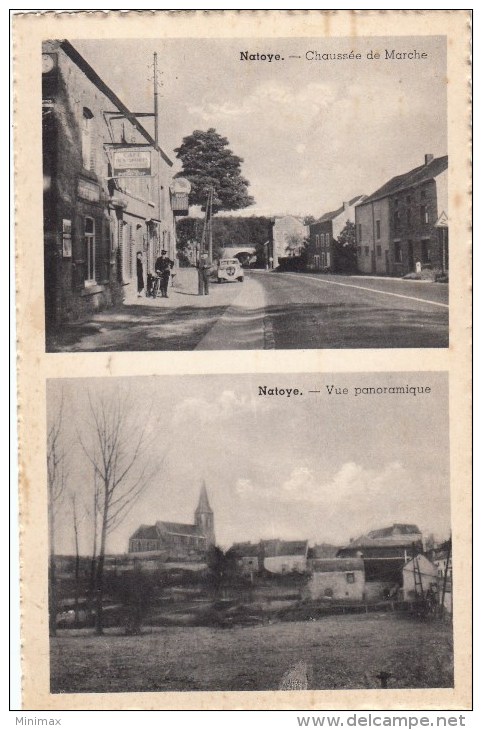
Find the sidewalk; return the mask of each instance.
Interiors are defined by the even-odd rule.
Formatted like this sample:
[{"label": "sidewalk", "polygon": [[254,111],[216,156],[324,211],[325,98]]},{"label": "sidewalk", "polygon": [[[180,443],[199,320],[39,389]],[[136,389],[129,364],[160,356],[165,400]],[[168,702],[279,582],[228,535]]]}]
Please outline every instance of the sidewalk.
[{"label": "sidewalk", "polygon": [[200,349],[262,349],[264,345],[263,321],[264,309],[264,296],[262,286],[248,276],[243,283],[236,282],[223,284],[211,283],[209,296],[199,296],[196,268],[177,269],[173,287],[170,282],[167,298],[138,297],[134,291],[126,292],[126,299],[122,305],[99,312],[86,321],[64,325],[49,343],[48,352],[157,351],[172,351]]}]

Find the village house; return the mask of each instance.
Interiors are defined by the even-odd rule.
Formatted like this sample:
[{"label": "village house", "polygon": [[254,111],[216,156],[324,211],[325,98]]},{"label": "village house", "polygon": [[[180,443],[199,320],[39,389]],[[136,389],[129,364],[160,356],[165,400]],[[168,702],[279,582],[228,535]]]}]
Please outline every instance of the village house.
[{"label": "village house", "polygon": [[449,268],[448,245],[448,156],[434,159],[433,155],[427,154],[423,165],[394,177],[355,207],[358,270],[363,273],[402,276],[412,272],[421,274],[425,270],[446,274]]},{"label": "village house", "polygon": [[270,240],[268,248],[272,253],[273,262],[272,263],[273,268],[279,267],[280,259],[299,256],[303,250],[309,229],[300,218],[290,215],[276,217],[271,221],[270,236]]},{"label": "village house", "polygon": [[230,548],[230,552],[235,556],[236,564],[238,569],[242,575],[251,575],[260,571],[260,543],[253,543],[249,542],[236,543]]},{"label": "village house", "polygon": [[377,600],[393,593],[404,584],[402,572],[405,565],[410,559],[423,551],[423,541],[421,532],[416,525],[403,523],[395,523],[391,526],[375,530],[352,540],[338,551],[337,556],[345,558],[361,558],[364,564],[365,572],[365,596],[367,600]]},{"label": "village house", "polygon": [[144,555],[147,559],[155,553],[164,560],[201,559],[205,556],[209,548],[215,544],[214,523],[214,515],[210,505],[205,484],[203,483],[201,489],[198,505],[195,511],[193,524],[158,521],[153,525],[141,525],[129,539],[128,553],[140,557]]},{"label": "village house", "polygon": [[425,555],[419,554],[404,564],[402,575],[403,579],[402,588],[402,592],[403,600],[409,602],[426,597],[429,591],[436,597],[438,591],[437,574],[437,566],[432,563]]},{"label": "village house", "polygon": [[364,563],[361,558],[330,558],[325,559],[315,559],[310,562],[311,576],[306,589],[309,596],[313,600],[318,599],[352,601],[362,601],[365,596],[365,576]]},{"label": "village house", "polygon": [[172,259],[176,259],[174,217],[170,188],[172,162],[153,137],[69,41],[46,41],[42,47],[42,133],[43,137],[45,310],[47,336],[64,322],[85,318],[96,311],[120,302],[136,291],[136,255],[141,251],[145,278],[163,247]]},{"label": "village house", "polygon": [[262,564],[262,568],[268,572],[280,574],[293,573],[304,573],[307,569],[308,541],[283,541],[279,539],[265,540],[260,542]]},{"label": "village house", "polygon": [[333,271],[343,271],[342,261],[338,260],[334,243],[348,222],[355,222],[355,206],[367,196],[359,195],[346,202],[340,207],[323,215],[319,220],[309,226],[309,246],[307,268],[311,270],[320,270],[329,269]]}]

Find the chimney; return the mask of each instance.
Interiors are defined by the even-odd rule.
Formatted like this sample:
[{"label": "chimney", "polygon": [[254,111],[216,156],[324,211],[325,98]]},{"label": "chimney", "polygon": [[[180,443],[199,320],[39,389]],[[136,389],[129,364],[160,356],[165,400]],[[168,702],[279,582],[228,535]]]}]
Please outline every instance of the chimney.
[{"label": "chimney", "polygon": [[434,155],[432,154],[425,154],[425,165],[427,165],[434,159]]}]

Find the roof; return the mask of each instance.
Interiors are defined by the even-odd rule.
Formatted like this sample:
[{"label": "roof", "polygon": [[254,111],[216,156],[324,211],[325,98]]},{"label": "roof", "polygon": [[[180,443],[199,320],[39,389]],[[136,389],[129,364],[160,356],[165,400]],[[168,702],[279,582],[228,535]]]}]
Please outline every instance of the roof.
[{"label": "roof", "polygon": [[411,535],[415,534],[420,535],[420,530],[417,525],[402,523],[394,523],[392,526],[371,531],[367,533],[367,537],[372,538],[392,537],[402,535]]},{"label": "roof", "polygon": [[262,541],[262,545],[265,557],[291,556],[295,555],[304,556],[307,552],[308,541],[292,541],[270,540]]},{"label": "roof", "polygon": [[361,202],[363,205],[394,194],[405,189],[430,180],[448,169],[448,155],[434,159],[428,163],[413,169],[406,173],[394,177],[373,193]]},{"label": "roof", "polygon": [[141,525],[134,533],[131,537],[131,539],[159,539],[159,533],[156,525],[150,526],[145,525]]},{"label": "roof", "polygon": [[[343,204],[341,207],[333,211],[326,213],[313,224],[326,222],[332,220],[342,214],[345,208]],[[348,205],[351,206],[365,198],[364,194],[353,197],[349,202],[348,200]]]},{"label": "roof", "polygon": [[360,558],[334,558],[332,559],[314,559],[312,563],[312,568],[314,572],[341,572],[364,571],[364,561]]},{"label": "roof", "polygon": [[362,535],[355,539],[351,540],[349,544],[343,547],[342,550],[348,550],[360,548],[371,548],[380,547],[384,548],[405,547],[410,547],[413,543],[422,541],[422,535],[417,525],[402,523],[395,523],[391,526],[371,531],[365,535]]},{"label": "roof", "polygon": [[260,547],[259,543],[252,544],[251,542],[245,542],[243,543],[234,543],[231,549],[237,556],[242,557],[258,557],[260,553]]},{"label": "roof", "polygon": [[173,534],[204,537],[199,531],[197,525],[192,524],[176,523],[172,522],[158,521],[155,525],[160,525],[168,534]]}]

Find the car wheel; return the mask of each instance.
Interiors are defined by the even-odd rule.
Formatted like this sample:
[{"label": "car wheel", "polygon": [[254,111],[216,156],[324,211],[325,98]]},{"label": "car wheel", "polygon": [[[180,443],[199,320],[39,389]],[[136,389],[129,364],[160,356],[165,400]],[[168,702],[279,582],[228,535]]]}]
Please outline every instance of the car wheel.
[{"label": "car wheel", "polygon": [[218,277],[217,279],[217,283],[219,284],[222,283],[222,279]]},{"label": "car wheel", "polygon": [[240,277],[239,276],[238,281],[242,283],[244,281],[244,277]]}]

